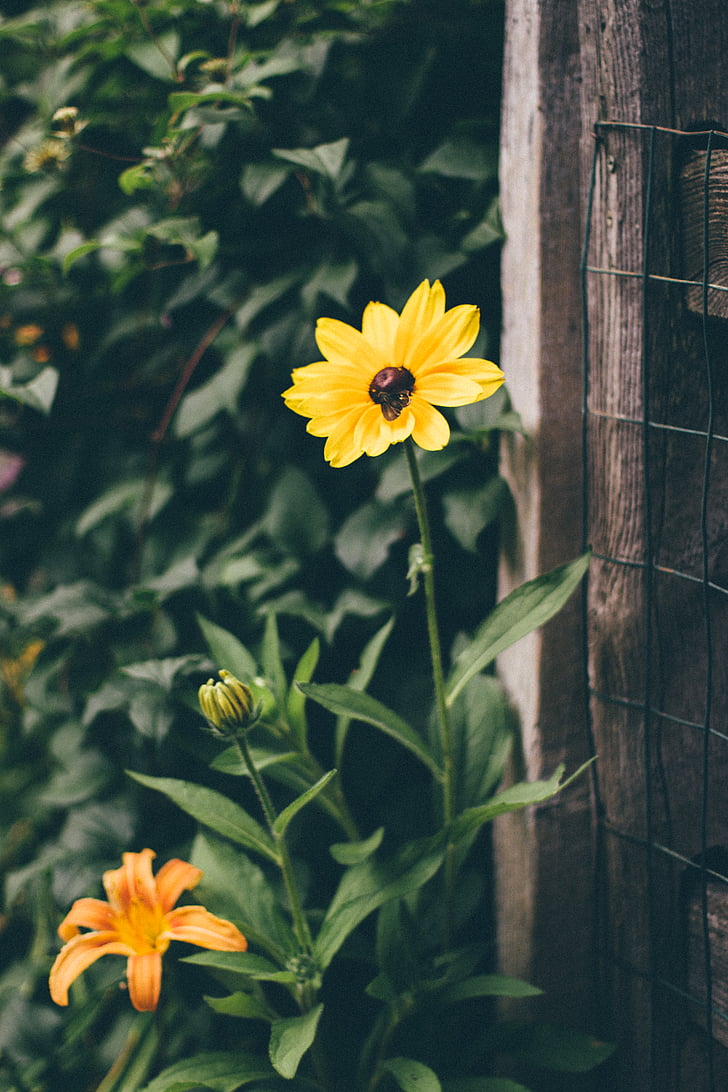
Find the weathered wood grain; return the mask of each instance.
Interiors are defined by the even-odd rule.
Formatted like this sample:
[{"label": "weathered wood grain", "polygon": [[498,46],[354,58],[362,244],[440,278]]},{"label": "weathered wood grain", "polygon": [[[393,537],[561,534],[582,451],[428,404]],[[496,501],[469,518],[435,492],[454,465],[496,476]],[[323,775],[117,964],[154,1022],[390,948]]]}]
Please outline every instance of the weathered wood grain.
[{"label": "weathered wood grain", "polygon": [[[504,459],[518,505],[520,538],[504,567],[503,589],[579,551],[581,512],[581,362],[579,257],[594,146],[598,142],[587,275],[588,389],[587,418],[588,538],[597,554],[590,575],[587,614],[591,727],[598,759],[594,807],[596,844],[590,844],[586,793],[498,826],[501,956],[504,969],[533,978],[552,995],[553,1012],[569,1015],[568,990],[589,1020],[594,1013],[585,998],[590,990],[605,1001],[608,1026],[620,1042],[617,1084],[625,1092],[702,1092],[712,1087],[707,1049],[700,1058],[685,992],[709,981],[685,964],[686,925],[680,895],[683,864],[713,845],[728,845],[728,597],[728,443],[716,442],[706,463],[708,385],[704,358],[706,344],[713,362],[714,431],[728,436],[728,326],[711,318],[703,328],[700,301],[669,278],[695,279],[694,214],[684,212],[686,169],[697,149],[681,137],[622,124],[683,130],[728,124],[728,85],[723,75],[728,43],[728,4],[685,0],[509,0],[504,87],[502,185],[505,229],[503,363],[516,407],[524,414],[534,445],[510,445]],[[562,758],[576,765],[588,740],[581,703],[578,611],[573,611],[502,659],[501,668],[524,720],[523,773],[539,777]],[[717,241],[724,218],[719,198],[710,196]],[[713,984],[718,1000],[728,988],[719,967]],[[710,249],[711,277],[725,276]],[[704,564],[715,589],[703,593]],[[714,166],[717,184],[724,169],[720,153]],[[715,1055],[712,1081],[725,1063]]]}]

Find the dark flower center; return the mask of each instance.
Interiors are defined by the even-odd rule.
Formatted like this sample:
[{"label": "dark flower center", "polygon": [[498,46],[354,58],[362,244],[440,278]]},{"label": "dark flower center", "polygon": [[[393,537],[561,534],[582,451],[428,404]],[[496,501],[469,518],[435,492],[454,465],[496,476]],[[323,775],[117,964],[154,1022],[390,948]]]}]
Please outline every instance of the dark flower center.
[{"label": "dark flower center", "polygon": [[369,396],[375,404],[380,405],[385,421],[394,421],[399,417],[403,409],[409,405],[415,382],[413,374],[405,367],[388,366],[382,369],[374,376],[369,388]]}]

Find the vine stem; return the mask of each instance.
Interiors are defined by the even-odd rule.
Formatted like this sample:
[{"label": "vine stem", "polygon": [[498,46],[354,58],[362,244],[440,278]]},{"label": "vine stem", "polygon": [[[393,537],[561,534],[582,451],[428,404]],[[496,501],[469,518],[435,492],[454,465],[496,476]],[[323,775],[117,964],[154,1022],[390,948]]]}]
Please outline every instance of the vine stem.
[{"label": "vine stem", "polygon": [[[435,562],[425,496],[416,456],[414,443],[409,436],[404,445],[412,486],[422,548],[421,570],[424,585],[428,633],[443,769],[442,792],[443,820],[447,831],[455,818],[455,789],[452,729],[446,695],[435,595],[434,566]],[[452,941],[454,900],[455,862],[455,846],[448,839],[445,862],[446,907],[445,926],[445,942],[448,949]]]}]

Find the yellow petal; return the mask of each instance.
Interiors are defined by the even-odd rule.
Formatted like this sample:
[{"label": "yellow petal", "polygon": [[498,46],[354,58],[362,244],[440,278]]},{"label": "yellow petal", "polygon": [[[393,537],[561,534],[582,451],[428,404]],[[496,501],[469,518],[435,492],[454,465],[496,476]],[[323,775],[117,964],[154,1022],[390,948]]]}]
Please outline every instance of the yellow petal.
[{"label": "yellow petal", "polygon": [[450,435],[449,425],[445,418],[425,400],[413,395],[409,409],[415,420],[412,436],[415,442],[421,447],[427,450],[439,450],[447,445]]},{"label": "yellow petal", "polygon": [[116,933],[111,931],[84,934],[76,936],[63,946],[52,967],[49,978],[50,997],[56,1004],[64,1006],[68,1004],[68,990],[73,981],[95,961],[107,954],[116,954],[129,956],[131,952],[129,945],[120,942]]},{"label": "yellow petal", "polygon": [[127,978],[131,1003],[137,1011],[143,1012],[156,1010],[161,990],[162,964],[162,958],[158,951],[130,956],[127,962]]},{"label": "yellow petal", "polygon": [[442,373],[438,371],[416,381],[416,391],[420,396],[432,404],[446,406],[460,406],[469,404],[482,398],[480,385],[472,379],[455,375],[451,373]]},{"label": "yellow petal", "polygon": [[390,431],[384,427],[387,423],[382,414],[380,406],[371,403],[360,417],[354,430],[353,443],[363,452],[370,456],[376,456],[382,454],[389,446],[392,441]]},{"label": "yellow petal", "polygon": [[363,454],[363,450],[354,440],[355,425],[360,415],[358,410],[341,418],[331,430],[324,449],[324,457],[330,462],[333,467],[343,467],[353,462]]},{"label": "yellow petal", "polygon": [[362,319],[362,334],[380,353],[382,357],[387,359],[390,363],[394,361],[394,351],[396,334],[399,321],[399,317],[396,311],[387,305],[377,302],[371,302],[365,308]]},{"label": "yellow petal", "polygon": [[412,294],[403,308],[399,322],[395,342],[396,365],[409,367],[409,363],[417,348],[418,344],[429,328],[441,318],[445,312],[445,294],[441,284],[438,280],[431,287],[426,279]]},{"label": "yellow petal", "polygon": [[430,368],[444,361],[458,358],[471,348],[479,332],[480,320],[479,308],[471,305],[461,305],[448,310],[437,322],[426,330],[413,348],[408,365],[417,379]]},{"label": "yellow petal", "polygon": [[183,906],[168,915],[169,937],[216,951],[247,951],[247,940],[234,924],[211,913],[201,906]]},{"label": "yellow petal", "polygon": [[183,891],[190,890],[197,885],[202,876],[202,870],[190,864],[179,859],[172,859],[163,865],[158,872],[156,878],[157,897],[162,913],[166,914],[176,903]]},{"label": "yellow petal", "polygon": [[315,336],[319,349],[332,364],[345,367],[353,365],[362,374],[365,383],[387,363],[380,352],[354,327],[335,319],[323,318],[318,320]]}]

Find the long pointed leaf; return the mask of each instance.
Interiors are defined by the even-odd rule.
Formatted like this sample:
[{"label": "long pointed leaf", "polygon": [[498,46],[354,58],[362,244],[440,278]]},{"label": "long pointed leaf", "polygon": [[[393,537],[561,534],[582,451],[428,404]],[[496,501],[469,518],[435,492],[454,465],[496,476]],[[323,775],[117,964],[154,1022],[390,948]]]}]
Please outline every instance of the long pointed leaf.
[{"label": "long pointed leaf", "polygon": [[[395,621],[393,616],[377,631],[364,648],[358,666],[349,677],[348,684],[352,689],[362,691],[366,690],[377,666],[382,650],[388,639]],[[351,721],[350,716],[340,715],[337,720],[335,735],[335,757],[336,765],[341,767],[342,758],[348,731]]]},{"label": "long pointed leaf", "polygon": [[[288,720],[302,749],[306,749],[307,743],[307,730],[305,708],[305,695],[293,684],[289,687],[286,704]],[[319,660],[320,642],[316,637],[304,653],[294,670],[293,679],[305,683],[309,682]]]},{"label": "long pointed leaf", "polygon": [[563,782],[564,764],[560,764],[550,779],[531,782],[520,782],[498,793],[486,804],[466,809],[455,820],[450,829],[450,837],[455,844],[477,831],[481,826],[502,814],[540,803],[554,796],[561,791],[585,770],[594,759],[590,759],[575,771],[570,777]]},{"label": "long pointed leaf", "polygon": [[322,776],[318,781],[289,804],[277,817],[273,825],[274,832],[278,835],[282,835],[295,815],[321,792],[336,774],[337,770],[331,770]]},{"label": "long pointed leaf", "polygon": [[393,738],[422,761],[438,779],[442,780],[442,772],[423,741],[411,727],[394,712],[372,697],[348,686],[337,684],[297,684],[304,694],[335,714],[342,714],[374,726]]},{"label": "long pointed leaf", "polygon": [[582,556],[526,583],[512,592],[498,604],[480,628],[470,643],[455,660],[448,685],[447,701],[450,706],[467,682],[491,663],[497,655],[527,634],[545,624],[562,608],[579,584],[588,567],[591,555],[587,553]]},{"label": "long pointed leaf", "polygon": [[222,794],[203,786],[177,779],[152,777],[131,771],[127,771],[134,780],[165,795],[184,811],[209,828],[229,839],[278,863],[279,859],[273,842],[268,833],[245,811]]}]

